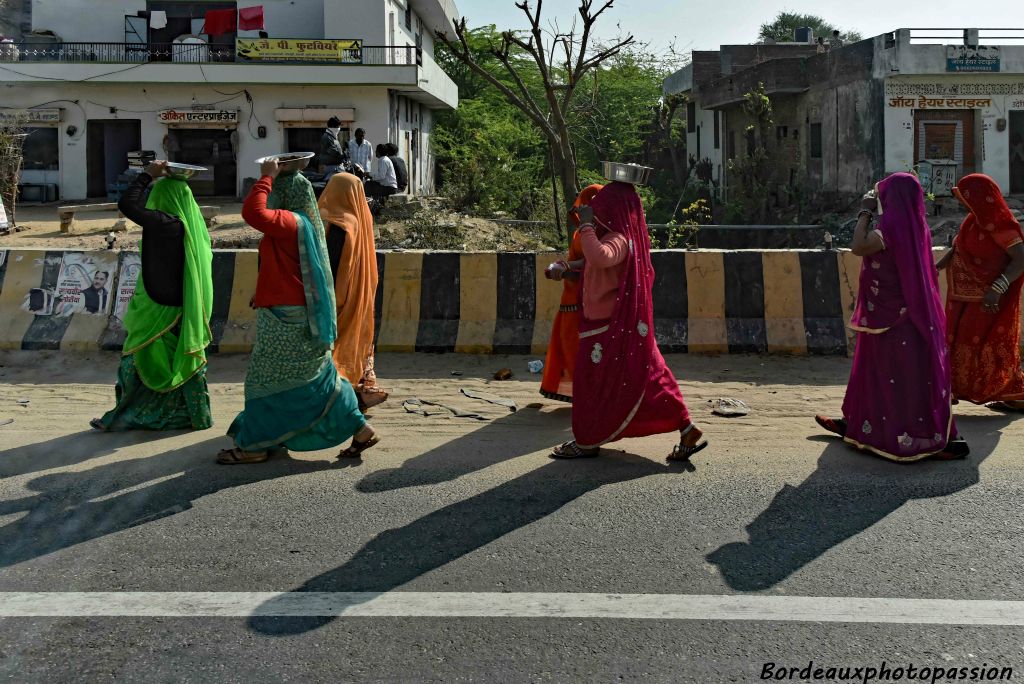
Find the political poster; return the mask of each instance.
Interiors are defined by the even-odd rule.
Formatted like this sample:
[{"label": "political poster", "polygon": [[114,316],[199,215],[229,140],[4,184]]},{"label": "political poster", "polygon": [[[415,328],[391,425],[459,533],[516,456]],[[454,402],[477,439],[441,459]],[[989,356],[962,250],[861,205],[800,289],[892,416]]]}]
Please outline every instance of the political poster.
[{"label": "political poster", "polygon": [[61,260],[55,287],[31,288],[21,308],[36,315],[70,316],[74,314],[96,315],[107,316],[111,310],[111,290],[117,263],[117,254],[112,252],[93,252],[89,253],[65,253]]},{"label": "political poster", "polygon": [[129,302],[134,294],[141,270],[141,259],[139,254],[123,254],[118,281],[117,293],[114,308],[114,314],[115,318],[123,321]]}]

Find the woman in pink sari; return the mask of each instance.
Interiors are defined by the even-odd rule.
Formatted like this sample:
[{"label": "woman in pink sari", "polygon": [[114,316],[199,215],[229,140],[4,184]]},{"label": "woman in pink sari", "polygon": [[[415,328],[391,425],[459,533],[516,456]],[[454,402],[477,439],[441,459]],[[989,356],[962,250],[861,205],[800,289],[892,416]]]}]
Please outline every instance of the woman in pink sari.
[{"label": "woman in pink sari", "polygon": [[680,431],[680,441],[669,455],[669,460],[686,460],[709,444],[691,420],[676,379],[668,368],[656,344],[653,323],[652,287],[654,280],[647,226],[639,197],[632,185],[614,181],[598,193],[591,205],[580,207],[580,234],[585,261],[582,283],[582,314],[580,318],[580,343],[575,367],[572,420],[574,439],[561,445],[550,454],[555,458],[580,458],[597,456],[602,445],[621,439]]},{"label": "woman in pink sari", "polygon": [[[897,172],[877,185],[877,198],[866,196],[854,235],[852,250],[863,258],[858,297],[850,327],[858,333],[852,369],[843,406],[843,420],[817,416],[817,423],[855,446],[896,462],[910,462],[929,458],[964,458],[969,452],[966,444],[957,434],[952,415],[951,374],[945,338],[945,316],[932,255],[931,233],[925,219],[924,193],[915,175]],[[871,230],[871,222],[876,207],[879,215],[879,228]]]}]

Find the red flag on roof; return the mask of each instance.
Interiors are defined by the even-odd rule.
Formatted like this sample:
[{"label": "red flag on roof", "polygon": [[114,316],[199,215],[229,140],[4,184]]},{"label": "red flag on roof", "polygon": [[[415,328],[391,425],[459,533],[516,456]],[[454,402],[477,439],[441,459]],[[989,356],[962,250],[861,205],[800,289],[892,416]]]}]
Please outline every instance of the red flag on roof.
[{"label": "red flag on roof", "polygon": [[238,28],[241,30],[264,30],[264,10],[263,6],[252,6],[254,7],[240,8],[238,11],[239,21]]},{"label": "red flag on roof", "polygon": [[216,36],[235,32],[237,15],[235,9],[228,9],[224,10],[207,10],[205,15],[204,30],[203,32],[212,36]]}]

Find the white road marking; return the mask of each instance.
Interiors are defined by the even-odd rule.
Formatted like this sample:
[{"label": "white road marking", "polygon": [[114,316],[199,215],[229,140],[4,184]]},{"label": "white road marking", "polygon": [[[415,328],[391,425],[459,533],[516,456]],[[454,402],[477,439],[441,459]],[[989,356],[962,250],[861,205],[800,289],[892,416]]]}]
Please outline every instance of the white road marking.
[{"label": "white road marking", "polygon": [[0,617],[240,617],[255,616],[308,617],[440,617],[633,619],[795,622],[821,622],[1024,626],[1024,601],[739,595],[718,595],[543,593],[412,592],[395,591],[382,593],[319,592],[0,592]]}]

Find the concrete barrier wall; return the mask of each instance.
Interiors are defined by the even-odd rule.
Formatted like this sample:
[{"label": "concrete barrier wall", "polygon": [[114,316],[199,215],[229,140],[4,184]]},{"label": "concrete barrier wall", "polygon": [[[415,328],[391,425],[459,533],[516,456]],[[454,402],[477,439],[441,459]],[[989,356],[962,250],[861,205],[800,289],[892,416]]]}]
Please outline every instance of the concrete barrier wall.
[{"label": "concrete barrier wall", "polygon": [[[652,254],[657,275],[654,290],[657,339],[664,353],[762,353],[844,355],[851,351],[853,338],[845,326],[856,296],[860,259],[845,251],[665,251]],[[555,258],[554,254],[512,253],[381,252],[377,256],[381,282],[376,297],[378,351],[544,354],[562,287],[543,278],[543,269]],[[0,254],[0,348],[35,350],[120,349],[125,336],[117,315],[36,315],[22,308],[31,288],[55,288],[65,255],[73,252],[13,249]],[[255,339],[255,312],[249,305],[257,275],[257,253],[251,250],[215,251],[213,268],[215,291],[212,325],[214,352],[248,352]],[[117,277],[130,253],[118,253],[118,269],[108,284],[111,293],[118,293]],[[116,258],[110,252],[97,252],[94,258]]]}]

